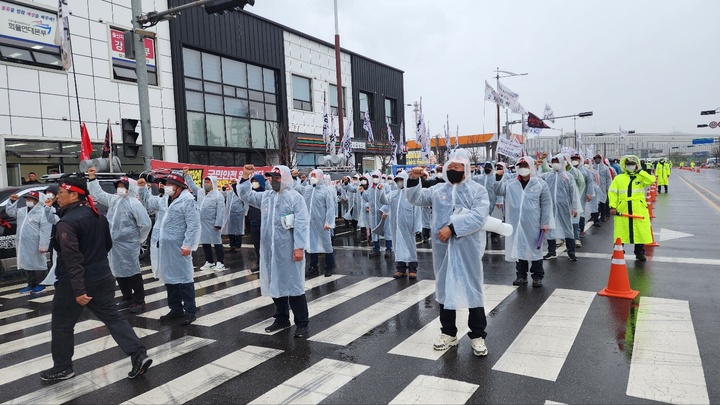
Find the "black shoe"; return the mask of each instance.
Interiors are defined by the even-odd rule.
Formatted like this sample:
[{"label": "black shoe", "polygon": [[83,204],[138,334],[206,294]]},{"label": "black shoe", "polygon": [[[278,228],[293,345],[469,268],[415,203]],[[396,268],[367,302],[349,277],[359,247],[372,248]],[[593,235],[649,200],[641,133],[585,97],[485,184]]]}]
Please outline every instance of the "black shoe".
[{"label": "black shoe", "polygon": [[525,278],[518,277],[512,284],[516,286],[524,285],[528,283],[527,279]]},{"label": "black shoe", "polygon": [[41,381],[45,383],[53,383],[69,379],[75,376],[75,374],[71,366],[57,372],[54,368],[43,371],[40,375]]},{"label": "black shoe", "polygon": [[138,354],[136,358],[133,362],[131,371],[127,374],[129,379],[133,379],[143,374],[145,374],[148,369],[152,363],[152,359],[148,357],[146,353],[142,353]]},{"label": "black shoe", "polygon": [[196,320],[196,316],[194,315],[192,315],[185,313],[182,320],[180,323],[182,325],[189,325],[194,321]]},{"label": "black shoe", "polygon": [[126,300],[123,300],[116,304],[119,311],[123,311],[129,309],[131,305],[131,302]]},{"label": "black shoe", "polygon": [[296,327],[296,329],[294,333],[294,337],[296,338],[300,338],[305,337],[308,333],[309,331],[307,326],[303,327]]},{"label": "black shoe", "polygon": [[316,267],[309,267],[306,272],[305,275],[306,278],[310,278],[319,276],[319,269]]},{"label": "black shoe", "polygon": [[547,254],[543,256],[544,261],[545,260],[556,259],[557,257],[557,255],[553,253],[548,252]]},{"label": "black shoe", "polygon": [[326,277],[330,277],[333,273],[333,269],[331,268],[329,269],[325,269],[325,271],[324,276]]},{"label": "black shoe", "polygon": [[641,254],[636,254],[636,261],[642,262],[646,262],[647,260],[646,256],[644,254],[640,253]]},{"label": "black shoe", "polygon": [[369,254],[369,257],[379,257],[381,256],[381,252],[379,251],[376,252],[374,251]]},{"label": "black shoe", "polygon": [[392,249],[386,249],[384,256],[386,258],[391,258],[393,257],[393,253]]},{"label": "black shoe", "polygon": [[600,222],[594,222],[593,226],[596,227],[601,227],[602,225],[601,226]]},{"label": "black shoe", "polygon": [[129,309],[128,312],[132,314],[137,314],[141,313],[145,311],[145,305],[143,304],[132,304]]},{"label": "black shoe", "polygon": [[159,320],[162,322],[168,321],[176,319],[183,318],[184,317],[184,313],[177,311],[170,311],[168,314],[160,316]]},{"label": "black shoe", "polygon": [[573,253],[568,253],[568,257],[570,261],[576,261],[578,260],[575,254]]},{"label": "black shoe", "polygon": [[269,333],[273,333],[290,327],[291,325],[289,321],[283,323],[281,322],[275,322],[269,326],[265,328],[265,332]]},{"label": "black shoe", "polygon": [[542,280],[540,279],[534,279],[532,285],[533,288],[537,288],[542,287]]}]

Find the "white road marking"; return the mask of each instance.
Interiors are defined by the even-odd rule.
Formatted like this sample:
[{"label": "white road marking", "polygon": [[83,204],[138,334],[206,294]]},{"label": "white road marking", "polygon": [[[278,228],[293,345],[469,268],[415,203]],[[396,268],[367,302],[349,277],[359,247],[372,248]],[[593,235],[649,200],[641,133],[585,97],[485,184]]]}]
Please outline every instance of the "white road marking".
[{"label": "white road marking", "polygon": [[329,359],[323,359],[309,368],[291,378],[250,403],[251,404],[318,404],[350,381],[369,368],[368,366]]},{"label": "white road marking", "polygon": [[533,377],[550,381],[556,381],[573,344],[596,293],[585,291],[561,289],[556,289],[533,316],[500,359],[493,367],[494,370]]},{"label": "white road marking", "polygon": [[448,379],[425,375],[419,375],[401,392],[389,403],[392,404],[465,404],[479,387],[479,385]]},{"label": "white road marking", "polygon": [[33,312],[33,310],[25,308],[14,308],[16,309],[12,309],[0,312],[0,319],[3,319],[31,312]]},{"label": "white road marking", "polygon": [[710,404],[708,391],[688,301],[659,298],[642,297],[637,318],[634,343],[626,395],[662,402],[680,404]]},{"label": "white road marking", "polygon": [[[42,344],[47,343],[51,341],[51,330],[39,333],[19,339],[0,344],[0,355],[5,355],[16,351],[23,350]],[[80,322],[75,325],[74,333],[76,334],[100,327],[104,325],[102,322],[95,320],[85,320],[87,321]]]}]

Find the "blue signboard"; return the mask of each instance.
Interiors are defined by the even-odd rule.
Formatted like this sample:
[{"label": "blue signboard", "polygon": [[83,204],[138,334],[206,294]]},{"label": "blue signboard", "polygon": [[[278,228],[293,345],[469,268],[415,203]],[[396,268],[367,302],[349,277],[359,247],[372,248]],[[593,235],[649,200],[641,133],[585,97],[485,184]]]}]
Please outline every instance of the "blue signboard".
[{"label": "blue signboard", "polygon": [[701,144],[711,144],[715,141],[714,140],[713,138],[696,138],[692,140],[692,144],[694,145]]}]

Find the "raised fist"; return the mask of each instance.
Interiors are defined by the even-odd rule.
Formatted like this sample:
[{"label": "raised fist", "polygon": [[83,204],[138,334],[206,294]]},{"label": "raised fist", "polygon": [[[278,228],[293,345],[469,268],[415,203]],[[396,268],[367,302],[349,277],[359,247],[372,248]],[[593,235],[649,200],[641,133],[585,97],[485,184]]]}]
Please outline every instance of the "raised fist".
[{"label": "raised fist", "polygon": [[255,170],[255,169],[254,165],[250,164],[246,164],[243,168],[243,179],[248,179],[254,174]]},{"label": "raised fist", "polygon": [[187,167],[183,167],[183,175],[187,175],[189,172],[189,168]]},{"label": "raised fist", "polygon": [[90,179],[94,179],[96,176],[97,170],[98,169],[94,167],[90,167],[87,172],[89,180]]}]

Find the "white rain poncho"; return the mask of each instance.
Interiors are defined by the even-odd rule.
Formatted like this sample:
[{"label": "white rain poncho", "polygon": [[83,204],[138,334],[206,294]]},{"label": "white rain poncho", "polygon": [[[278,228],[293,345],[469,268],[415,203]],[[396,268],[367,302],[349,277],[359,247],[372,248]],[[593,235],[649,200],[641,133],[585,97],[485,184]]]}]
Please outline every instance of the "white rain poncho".
[{"label": "white rain poncho", "polygon": [[[332,253],[333,249],[331,239],[331,233],[335,226],[335,208],[334,188],[323,185],[322,180],[316,186],[309,185],[302,188],[302,193],[308,210],[309,226],[309,240],[306,249],[307,253]],[[310,178],[314,173],[319,179],[323,179],[323,172],[319,169],[315,169],[310,174]],[[324,230],[325,225],[332,229]]]},{"label": "white rain poncho", "polygon": [[16,248],[16,257],[18,269],[30,271],[47,271],[47,260],[46,253],[49,247],[52,228],[52,224],[48,221],[48,217],[44,207],[45,198],[43,193],[39,193],[39,197],[40,201],[31,210],[27,207],[17,208],[17,201],[6,206],[6,214],[11,217],[17,218],[16,224],[16,234],[15,238]]},{"label": "white rain poncho", "polygon": [[[217,188],[217,177],[213,176],[208,176],[212,184],[212,190],[206,194],[204,187],[198,187],[194,182],[191,175],[189,174],[185,176],[185,180],[189,188],[196,197],[200,215],[202,228],[200,238],[200,244],[209,244],[213,245],[222,244],[222,235],[221,230],[225,226],[226,214],[226,205],[224,196]],[[221,229],[215,229],[216,226]]]},{"label": "white rain poncho", "polygon": [[[368,219],[368,226],[372,229],[376,228],[380,223],[382,219],[382,205],[380,201],[380,193],[384,193],[387,191],[378,189],[377,186],[383,183],[373,184],[371,183],[368,190],[363,193],[363,198],[369,208]],[[379,241],[379,235],[373,232],[371,232],[373,242]],[[379,178],[381,175],[379,170],[376,170],[372,173],[370,178],[372,183],[372,176],[376,176]],[[390,237],[387,232],[385,235],[386,239]]]},{"label": "white rain poncho", "polygon": [[227,217],[225,222],[225,226],[222,233],[228,235],[245,235],[245,218],[249,208],[239,197],[238,195],[231,185],[227,186],[231,188],[225,191],[225,198],[227,209]]},{"label": "white rain poncho", "polygon": [[492,167],[491,173],[487,174],[484,171],[484,164],[481,170],[483,172],[472,177],[473,180],[484,187],[488,193],[489,201],[489,213],[492,214],[496,203],[497,199],[494,189],[495,189],[496,178],[495,177],[496,171],[495,166],[492,162],[488,162]]},{"label": "white rain poncho", "polygon": [[520,159],[528,162],[531,172],[529,181],[523,189],[518,176],[496,184],[496,194],[504,197],[506,223],[512,225],[514,230],[511,236],[505,238],[505,259],[512,262],[519,260],[535,261],[543,259],[542,249],[537,249],[537,245],[541,228],[544,224],[554,229],[553,206],[550,191],[546,182],[538,178],[534,169],[535,161],[530,157],[526,156]]},{"label": "white rain poncho", "polygon": [[562,168],[559,172],[553,171],[543,174],[542,177],[545,181],[549,189],[553,206],[553,214],[556,226],[548,233],[548,239],[574,239],[574,235],[572,222],[573,218],[572,211],[576,210],[577,200],[577,195],[575,191],[575,178],[564,169],[566,164],[564,155],[559,154],[553,157],[553,159],[559,159]]},{"label": "white rain poncho", "polygon": [[[334,213],[334,218],[338,217],[339,202],[338,197],[338,187],[333,183],[330,174],[324,174],[321,182],[328,190],[332,197],[334,204],[333,203]],[[333,223],[334,225],[334,220]]]},{"label": "white rain poncho", "polygon": [[200,221],[200,214],[193,196],[188,190],[183,190],[178,197],[168,204],[169,198],[166,194],[164,197],[152,196],[148,188],[140,187],[139,194],[147,210],[156,212],[156,226],[151,240],[156,239],[152,245],[157,248],[153,265],[153,270],[160,281],[166,284],[176,284],[193,283],[193,270],[192,255],[182,256],[181,251],[183,247],[188,247],[193,251],[197,250],[199,242],[201,226]]},{"label": "white rain poncho", "polygon": [[593,162],[593,169],[598,173],[600,180],[600,189],[598,195],[598,203],[605,203],[607,200],[607,192],[610,185],[612,181],[612,176],[610,170],[608,166],[601,162],[598,164]]},{"label": "white rain poncho", "polygon": [[[250,205],[260,209],[261,213],[260,274],[262,295],[276,298],[288,296],[298,296],[304,294],[304,277],[305,259],[298,261],[293,261],[293,250],[298,249],[305,250],[308,246],[309,231],[308,226],[308,211],[304,198],[298,192],[293,189],[293,181],[289,167],[284,166],[277,166],[272,170],[279,170],[282,177],[280,193],[272,190],[271,184],[267,184],[265,192],[256,192],[251,189],[250,181],[244,181],[237,187],[240,198]],[[282,224],[282,217],[288,215],[294,215],[294,227],[290,229],[285,229]]]},{"label": "white rain poncho", "polygon": [[155,213],[155,222],[151,233],[150,254],[152,273],[157,279],[157,265],[159,258],[159,251],[158,246],[160,222],[161,224],[167,205],[168,198],[166,195],[160,196],[153,196],[149,189],[143,187],[138,189],[138,195],[142,204],[150,214]]},{"label": "white rain poncho", "polygon": [[[407,188],[407,197],[410,203],[420,206],[433,206],[432,239],[433,263],[436,282],[436,300],[447,309],[458,309],[484,307],[482,258],[484,254],[486,235],[481,229],[488,217],[488,209],[489,203],[487,191],[478,184],[471,180],[470,171],[470,163],[465,149],[457,149],[443,168],[456,161],[464,165],[465,176],[462,182],[454,185],[448,182],[446,169],[442,172],[446,182],[424,189],[419,185]],[[452,236],[445,242],[441,242],[437,236],[439,230],[452,224],[457,236]]]},{"label": "white rain poncho", "polygon": [[590,173],[591,181],[590,185],[588,188],[588,192],[592,197],[590,201],[586,202],[585,208],[586,212],[593,213],[597,213],[599,210],[599,198],[601,194],[600,177],[598,172],[594,168],[591,162],[592,161],[588,161],[588,167],[584,168]]},{"label": "white rain poncho", "polygon": [[[577,215],[571,219],[574,225],[579,223],[580,218],[584,215],[584,208],[585,194],[583,193],[586,187],[584,174],[578,169],[571,166],[567,171],[571,176],[574,180],[575,204],[574,206],[577,213]],[[568,160],[569,163],[569,157]]]},{"label": "white rain poncho", "polygon": [[355,193],[350,191],[353,187],[352,181],[348,180],[348,184],[341,184],[339,188],[342,212],[341,213],[342,218],[348,221],[353,220],[357,220],[357,212],[353,210],[355,203]]},{"label": "white rain poncho", "polygon": [[[387,211],[388,217],[386,221],[389,225],[391,232],[393,243],[395,262],[417,262],[417,247],[415,238],[415,234],[422,231],[422,217],[421,208],[409,203],[404,189],[398,189],[396,184],[396,189],[380,196],[381,203],[388,207]],[[395,179],[402,178],[405,182],[408,177],[407,173],[401,172]]]},{"label": "white rain poncho", "polygon": [[[126,195],[111,194],[103,191],[98,181],[88,181],[88,189],[95,202],[108,207],[107,217],[109,224],[113,245],[108,255],[110,267],[115,277],[129,277],[141,273],[139,259],[141,243],[146,240],[152,229],[152,222],[146,210],[137,197],[136,186],[130,186]],[[135,183],[134,179],[129,181]]]}]

